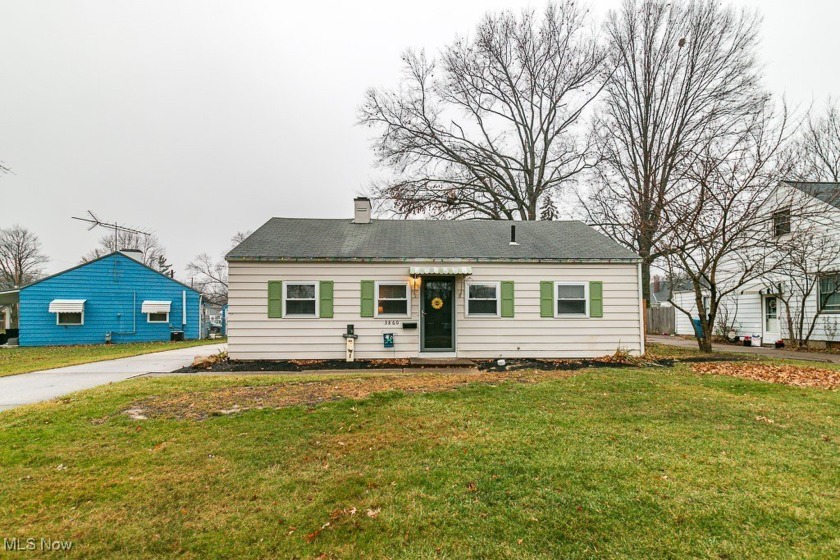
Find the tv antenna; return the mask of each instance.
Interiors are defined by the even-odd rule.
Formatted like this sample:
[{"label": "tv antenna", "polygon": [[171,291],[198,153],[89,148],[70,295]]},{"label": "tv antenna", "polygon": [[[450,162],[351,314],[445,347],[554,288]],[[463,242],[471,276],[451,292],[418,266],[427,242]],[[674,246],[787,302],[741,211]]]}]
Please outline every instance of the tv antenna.
[{"label": "tv antenna", "polygon": [[99,219],[92,211],[88,210],[89,217],[71,217],[73,219],[85,222],[91,224],[87,231],[90,231],[98,227],[114,230],[114,250],[117,251],[120,249],[118,245],[118,236],[120,232],[131,233],[148,237],[153,234],[148,232],[119,225],[117,222],[110,223]]}]

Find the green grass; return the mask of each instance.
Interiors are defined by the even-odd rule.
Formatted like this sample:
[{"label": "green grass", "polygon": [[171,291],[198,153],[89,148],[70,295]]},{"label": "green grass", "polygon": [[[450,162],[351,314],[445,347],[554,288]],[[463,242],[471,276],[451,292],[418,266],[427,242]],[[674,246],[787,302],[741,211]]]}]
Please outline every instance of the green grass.
[{"label": "green grass", "polygon": [[684,364],[671,368],[589,370],[573,377],[528,383],[473,384],[457,390],[419,394],[379,393],[361,400],[339,400],[311,407],[254,410],[195,421],[173,417],[134,421],[121,412],[140,401],[233,387],[291,383],[313,377],[163,377],[139,379],[80,393],[49,403],[0,413],[0,536],[72,539],[76,554],[86,557],[268,558],[838,558],[840,552],[840,393],[693,374]]},{"label": "green grass", "polygon": [[36,347],[0,348],[0,377],[28,372],[100,361],[189,347],[224,342],[224,340],[198,340],[178,342],[162,342],[97,345]]}]

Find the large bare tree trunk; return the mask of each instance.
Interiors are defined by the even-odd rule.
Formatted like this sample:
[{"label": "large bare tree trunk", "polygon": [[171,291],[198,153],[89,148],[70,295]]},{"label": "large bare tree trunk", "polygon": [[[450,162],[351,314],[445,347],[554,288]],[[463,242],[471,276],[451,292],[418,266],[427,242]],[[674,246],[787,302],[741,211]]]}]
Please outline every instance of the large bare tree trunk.
[{"label": "large bare tree trunk", "polygon": [[755,59],[758,28],[757,15],[724,7],[712,0],[673,2],[662,0],[626,0],[621,9],[610,13],[605,26],[608,44],[606,61],[611,74],[606,86],[604,99],[598,108],[594,129],[602,160],[591,192],[580,194],[589,222],[617,241],[638,253],[643,258],[644,298],[649,301],[650,266],[662,255],[662,239],[669,234],[663,215],[666,208],[685,194],[684,176],[699,152],[718,136],[726,135],[763,92],[759,88],[759,71]]}]

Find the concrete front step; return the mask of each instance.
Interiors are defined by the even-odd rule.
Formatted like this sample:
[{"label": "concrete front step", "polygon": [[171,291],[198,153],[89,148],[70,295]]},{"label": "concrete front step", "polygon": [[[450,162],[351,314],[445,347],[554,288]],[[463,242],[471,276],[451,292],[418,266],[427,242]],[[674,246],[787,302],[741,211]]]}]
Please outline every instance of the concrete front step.
[{"label": "concrete front step", "polygon": [[410,366],[423,367],[462,368],[473,368],[476,364],[471,360],[463,358],[427,358],[413,357],[409,359]]}]

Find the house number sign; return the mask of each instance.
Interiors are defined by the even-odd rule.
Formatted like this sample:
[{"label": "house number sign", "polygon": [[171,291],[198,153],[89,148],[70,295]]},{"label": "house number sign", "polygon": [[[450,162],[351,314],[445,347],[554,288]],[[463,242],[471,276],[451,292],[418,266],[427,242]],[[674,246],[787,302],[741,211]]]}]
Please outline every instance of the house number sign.
[{"label": "house number sign", "polygon": [[435,298],[431,300],[431,304],[432,308],[436,310],[440,310],[443,306],[444,304],[443,300],[439,297],[435,297]]}]

